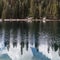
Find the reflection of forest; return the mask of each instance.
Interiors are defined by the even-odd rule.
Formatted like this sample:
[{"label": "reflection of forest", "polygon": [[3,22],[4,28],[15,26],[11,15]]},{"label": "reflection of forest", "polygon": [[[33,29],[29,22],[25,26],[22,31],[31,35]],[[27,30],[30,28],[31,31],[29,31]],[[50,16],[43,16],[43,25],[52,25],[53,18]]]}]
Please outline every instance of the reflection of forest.
[{"label": "reflection of forest", "polygon": [[[50,46],[52,48],[53,51],[56,51],[59,50],[59,56],[60,56],[60,41],[59,41],[60,40],[60,35],[59,35],[60,33],[59,30],[60,30],[60,28],[59,28],[59,22],[46,22],[46,24],[43,24],[42,22],[33,22],[30,24],[25,22],[18,22],[17,24],[15,21],[14,23],[6,23],[3,25],[2,24],[0,25],[1,28],[0,28],[0,31],[1,33],[0,33],[0,36],[2,36],[2,28],[4,29],[5,33],[4,33],[4,43],[7,48],[9,50],[10,47],[10,39],[11,37],[10,37],[10,32],[12,28],[13,41],[12,41],[12,44],[13,44],[13,49],[14,47],[17,47],[17,44],[18,44],[17,40],[18,41],[17,37],[18,37],[18,33],[20,33],[20,37],[22,38],[19,40],[19,43],[20,43],[21,54],[23,54],[23,48],[26,46],[26,49],[28,51],[28,48],[29,48],[29,43],[30,45],[34,45],[36,49],[36,48],[39,49],[39,47],[41,43],[41,41],[43,41],[45,43],[46,41],[45,40],[47,40],[48,48],[47,50],[49,54],[49,51],[50,51]],[[34,34],[34,38],[32,38]],[[29,35],[32,35],[29,37]],[[47,37],[44,36],[47,35]],[[3,26],[3,27],[1,27],[1,26]],[[20,29],[18,30],[18,29]],[[31,39],[33,39],[31,40]],[[44,39],[42,40],[42,39]],[[19,32],[20,31],[20,32]],[[43,37],[44,37],[44,38]],[[33,43],[33,44],[32,44]]]}]

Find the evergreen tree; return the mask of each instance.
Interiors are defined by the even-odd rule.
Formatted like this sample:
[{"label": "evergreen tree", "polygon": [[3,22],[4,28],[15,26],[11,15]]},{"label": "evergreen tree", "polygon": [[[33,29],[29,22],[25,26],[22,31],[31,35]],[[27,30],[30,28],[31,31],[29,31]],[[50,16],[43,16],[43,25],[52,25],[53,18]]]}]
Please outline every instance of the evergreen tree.
[{"label": "evergreen tree", "polygon": [[60,17],[60,0],[0,0],[0,18],[13,18],[17,19],[18,18],[25,18],[30,16],[31,17],[38,18],[46,16],[46,17],[50,19],[50,18],[55,19],[59,19]]}]

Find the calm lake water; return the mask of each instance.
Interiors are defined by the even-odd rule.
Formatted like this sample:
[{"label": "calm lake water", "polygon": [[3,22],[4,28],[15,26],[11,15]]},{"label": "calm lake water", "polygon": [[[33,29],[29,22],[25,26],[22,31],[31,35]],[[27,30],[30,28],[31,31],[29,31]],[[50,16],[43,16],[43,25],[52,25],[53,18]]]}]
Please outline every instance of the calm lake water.
[{"label": "calm lake water", "polygon": [[[7,22],[3,23],[0,23],[0,60],[43,60],[34,56],[33,55],[31,48],[32,47],[36,48],[40,52],[45,56],[51,59],[52,60],[60,60],[60,22],[45,22],[47,23],[39,22],[30,22],[32,23],[24,22]],[[2,55],[7,54],[4,56]],[[7,57],[8,55],[9,57],[10,58]]]}]

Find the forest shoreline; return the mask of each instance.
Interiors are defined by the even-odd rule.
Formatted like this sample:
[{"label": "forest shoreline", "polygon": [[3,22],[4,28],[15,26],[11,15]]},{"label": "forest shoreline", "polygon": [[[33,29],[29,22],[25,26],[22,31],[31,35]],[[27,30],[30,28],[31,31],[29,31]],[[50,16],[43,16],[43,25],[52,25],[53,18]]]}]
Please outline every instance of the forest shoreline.
[{"label": "forest shoreline", "polygon": [[[28,22],[39,21],[43,21],[43,19],[0,19],[0,22],[16,22],[23,21]],[[45,19],[45,21],[60,21],[60,19]]]}]

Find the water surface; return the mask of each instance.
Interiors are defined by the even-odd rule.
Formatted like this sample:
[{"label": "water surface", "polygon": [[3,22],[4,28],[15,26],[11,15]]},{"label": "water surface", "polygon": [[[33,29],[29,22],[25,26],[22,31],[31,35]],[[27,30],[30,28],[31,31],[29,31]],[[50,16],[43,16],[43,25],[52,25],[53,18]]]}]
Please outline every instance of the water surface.
[{"label": "water surface", "polygon": [[[0,23],[0,57],[4,54],[7,54],[11,59],[12,60],[41,60],[43,59],[39,59],[35,57],[34,57],[30,47],[33,47],[37,49],[44,55],[52,60],[60,60],[60,22],[45,22],[47,23],[39,22],[30,22],[32,23],[24,22],[3,22],[5,23]],[[0,60],[2,60],[2,59],[1,57]],[[10,60],[8,59],[7,59],[5,60]]]}]

